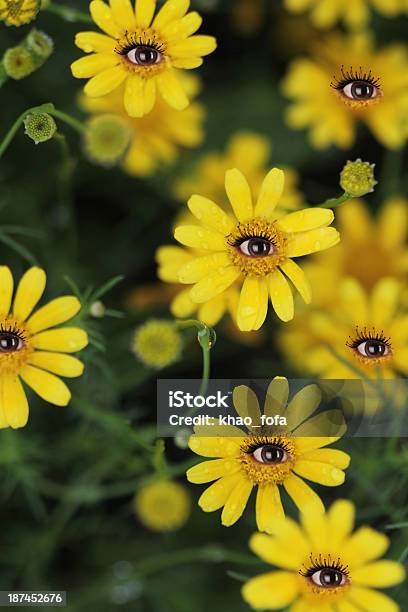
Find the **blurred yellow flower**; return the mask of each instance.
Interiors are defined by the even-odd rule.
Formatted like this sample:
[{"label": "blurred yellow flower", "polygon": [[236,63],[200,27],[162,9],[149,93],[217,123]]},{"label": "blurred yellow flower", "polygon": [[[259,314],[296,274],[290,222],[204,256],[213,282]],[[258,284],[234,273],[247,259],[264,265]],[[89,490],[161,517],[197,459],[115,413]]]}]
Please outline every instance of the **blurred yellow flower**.
[{"label": "blurred yellow flower", "polygon": [[84,365],[76,357],[65,354],[82,350],[88,343],[87,332],[75,327],[55,327],[74,317],[81,308],[79,300],[73,296],[64,296],[53,300],[32,314],[44,291],[46,283],[46,274],[41,268],[33,267],[24,274],[18,285],[12,306],[14,282],[10,269],[6,266],[0,266],[0,380],[2,401],[0,407],[0,428],[10,427],[15,428],[24,427],[28,421],[29,409],[26,394],[20,379],[44,400],[63,407],[69,403],[71,396],[69,389],[59,377],[78,377],[83,373]]},{"label": "blurred yellow flower", "polygon": [[282,85],[283,94],[292,100],[286,114],[287,124],[294,129],[309,129],[310,142],[316,149],[324,149],[334,144],[343,149],[353,146],[358,122],[364,122],[377,140],[387,148],[398,149],[405,143],[408,135],[408,53],[405,46],[396,44],[376,50],[370,37],[366,34],[350,36],[330,34],[324,43],[313,45],[311,56],[295,59],[290,66]]},{"label": "blurred yellow flower", "polygon": [[[175,161],[179,153],[179,148],[184,147],[191,148],[199,145],[204,138],[203,123],[205,116],[204,106],[196,102],[181,112],[175,110],[159,99],[151,113],[141,118],[130,118],[124,108],[122,87],[113,92],[100,98],[91,98],[81,95],[80,102],[81,107],[88,112],[97,115],[104,113],[110,113],[115,114],[125,121],[130,131],[131,144],[123,160],[123,169],[129,174],[135,176],[147,176],[152,174],[158,169]],[[184,86],[190,97],[195,97],[199,89],[199,83],[197,79],[185,76],[182,80]]]},{"label": "blurred yellow flower", "polygon": [[154,531],[161,532],[167,532],[174,531],[181,528],[187,521],[190,515],[191,509],[191,504],[189,495],[184,486],[177,482],[169,480],[159,480],[144,486],[136,493],[134,504],[136,513],[141,522],[148,528]]},{"label": "blurred yellow flower", "polygon": [[90,119],[87,123],[83,139],[85,153],[88,158],[95,163],[107,167],[111,167],[120,161],[123,157],[129,146],[130,138],[130,131],[126,122],[119,116],[112,114],[98,114]]},{"label": "blurred yellow flower", "polygon": [[301,525],[287,517],[277,522],[273,535],[255,533],[250,540],[250,548],[263,561],[279,569],[252,578],[243,586],[242,593],[244,599],[253,609],[272,610],[288,610],[292,612],[328,612],[333,610],[344,612],[362,611],[379,612],[398,612],[399,606],[387,596],[375,589],[391,587],[400,583],[406,578],[403,564],[389,560],[379,560],[389,547],[388,537],[368,526],[361,527],[353,533],[355,509],[351,501],[337,500],[324,515],[312,510],[301,516]]},{"label": "blurred yellow flower", "polygon": [[336,222],[342,238],[340,243],[325,253],[312,256],[304,266],[313,290],[313,300],[316,307],[335,308],[338,282],[343,276],[353,276],[359,281],[365,290],[371,291],[380,279],[389,276],[401,280],[405,279],[408,271],[408,201],[400,197],[394,197],[385,201],[379,211],[377,219],[373,218],[367,204],[361,200],[351,200],[336,210]]},{"label": "blurred yellow flower", "polygon": [[368,24],[370,17],[370,9],[373,8],[384,16],[389,17],[394,17],[404,12],[406,5],[406,0],[354,0],[350,2],[350,0],[285,0],[285,8],[290,11],[296,13],[301,13],[308,10],[314,25],[321,28],[330,28],[335,25],[338,21],[343,21],[346,26],[353,29],[359,29],[363,28]]},{"label": "blurred yellow flower", "polygon": [[174,322],[165,320],[151,319],[135,330],[132,342],[132,350],[142,363],[152,368],[161,369],[170,365],[176,362],[180,356],[182,348],[182,337]]},{"label": "blurred yellow flower", "polygon": [[379,369],[382,379],[394,378],[397,373],[408,375],[408,314],[401,311],[401,303],[403,286],[394,278],[384,278],[375,285],[372,293],[368,295],[357,280],[350,277],[342,280],[335,295],[336,307],[330,309],[314,307],[304,312],[299,320],[284,328],[280,333],[280,343],[285,353],[301,372],[329,379],[377,378]]},{"label": "blurred yellow flower", "polygon": [[[271,150],[270,140],[257,132],[243,131],[238,131],[230,139],[223,153],[215,152],[204,154],[193,169],[175,182],[175,193],[182,201],[186,201],[192,193],[199,193],[227,207],[228,203],[225,192],[225,173],[230,168],[238,168],[245,176],[250,186],[251,190],[255,193],[259,192],[264,177],[267,171]],[[296,172],[289,168],[284,168],[285,176],[285,183],[283,192],[278,205],[280,210],[290,210],[299,208],[303,203],[303,197],[297,188],[298,177]]]},{"label": "blurred yellow flower", "polygon": [[226,171],[225,187],[234,215],[234,220],[211,200],[199,195],[193,195],[188,202],[189,208],[200,224],[184,225],[175,228],[175,238],[183,245],[208,254],[198,256],[182,265],[178,272],[180,282],[194,285],[190,292],[190,299],[199,304],[205,303],[228,290],[237,282],[241,287],[237,315],[237,325],[242,332],[260,329],[267,315],[269,294],[273,308],[281,320],[288,321],[294,317],[293,296],[289,281],[293,283],[306,302],[310,302],[311,297],[309,284],[302,270],[291,258],[301,256],[329,248],[339,242],[339,234],[333,227],[329,227],[334,217],[332,210],[320,208],[308,208],[279,217],[275,210],[284,189],[284,172],[276,168],[272,169],[263,180],[255,206],[253,206],[250,186],[242,173],[236,168]]},{"label": "blurred yellow flower", "polygon": [[[287,406],[289,391],[288,380],[277,376],[270,384],[266,395],[264,417],[273,418],[278,414],[287,418],[287,428],[279,428],[280,434],[272,427],[256,427],[263,422],[256,395],[249,387],[241,386],[234,389],[233,398],[235,408],[241,418],[251,417],[254,428],[251,435],[236,427],[225,425],[214,426],[198,427],[189,442],[190,449],[199,455],[213,459],[196,465],[187,471],[187,477],[190,482],[201,484],[215,481],[201,496],[198,502],[203,511],[210,512],[223,508],[221,518],[223,526],[230,526],[237,522],[243,513],[253,488],[257,486],[256,507],[256,520],[259,531],[273,532],[275,522],[285,515],[278,487],[282,485],[302,513],[311,508],[320,513],[325,510],[320,498],[302,478],[330,487],[341,485],[345,478],[344,470],[349,466],[350,457],[343,451],[323,448],[339,439],[346,429],[339,411],[331,410],[312,416],[321,402],[321,393],[317,385],[310,385],[297,392]],[[332,435],[324,436],[329,430]]]},{"label": "blurred yellow flower", "polygon": [[41,2],[40,0],[0,0],[0,21],[4,21],[7,26],[22,26],[32,21],[36,16],[40,8]]},{"label": "blurred yellow flower", "polygon": [[75,44],[86,53],[91,54],[74,62],[71,67],[74,77],[90,79],[84,87],[85,94],[91,97],[103,96],[113,91],[124,83],[124,106],[130,117],[141,117],[151,112],[155,105],[158,93],[175,110],[182,110],[188,107],[189,99],[180,78],[179,69],[195,69],[203,63],[202,57],[214,51],[216,47],[215,37],[193,34],[201,27],[202,19],[197,12],[187,13],[189,6],[189,0],[167,0],[155,16],[156,1],[149,0],[136,0],[134,9],[130,0],[110,0],[109,6],[100,0],[91,0],[90,10],[93,21],[105,33],[83,32],[76,35]]}]

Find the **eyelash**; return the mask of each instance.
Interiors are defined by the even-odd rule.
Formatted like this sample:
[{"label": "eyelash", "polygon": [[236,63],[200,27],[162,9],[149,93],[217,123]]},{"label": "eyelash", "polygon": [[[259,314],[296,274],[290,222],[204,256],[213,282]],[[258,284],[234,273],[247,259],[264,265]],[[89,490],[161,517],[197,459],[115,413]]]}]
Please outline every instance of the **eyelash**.
[{"label": "eyelash", "polygon": [[149,37],[144,39],[138,35],[126,33],[125,37],[126,43],[125,45],[120,45],[115,48],[116,53],[122,55],[126,55],[133,49],[138,46],[144,46],[153,48],[160,53],[164,52],[163,46],[154,39]]},{"label": "eyelash", "polygon": [[343,64],[341,67],[341,73],[342,79],[340,79],[333,74],[333,80],[330,84],[331,87],[337,90],[341,90],[347,85],[353,82],[358,81],[362,81],[366,82],[370,84],[378,89],[381,89],[380,84],[380,79],[374,76],[370,68],[368,73],[363,71],[361,65],[359,68],[359,72],[355,71],[352,66],[346,73]]},{"label": "eyelash", "polygon": [[336,570],[340,572],[347,577],[349,573],[348,570],[348,566],[341,563],[339,557],[336,561],[332,560],[330,553],[327,557],[323,557],[319,554],[318,558],[314,559],[312,554],[310,554],[310,567],[306,567],[304,564],[304,570],[299,570],[299,574],[305,577],[309,578],[316,572],[323,569],[332,569]]},{"label": "eyelash", "polygon": [[243,452],[248,453],[252,453],[259,448],[266,445],[275,445],[289,453],[291,452],[290,446],[283,441],[278,438],[268,439],[261,437],[254,437],[251,442],[245,445],[245,448],[242,448]]},{"label": "eyelash", "polygon": [[23,341],[25,341],[26,337],[17,327],[15,323],[13,327],[9,326],[4,327],[2,322],[0,329],[0,333],[5,334],[11,334],[17,337]]},{"label": "eyelash", "polygon": [[391,337],[386,337],[383,331],[377,333],[374,327],[372,330],[367,331],[366,326],[361,332],[357,326],[355,332],[355,336],[353,339],[350,335],[348,342],[347,340],[346,345],[347,346],[354,349],[358,347],[361,343],[370,340],[376,340],[382,342],[391,349],[392,348],[391,341]]}]

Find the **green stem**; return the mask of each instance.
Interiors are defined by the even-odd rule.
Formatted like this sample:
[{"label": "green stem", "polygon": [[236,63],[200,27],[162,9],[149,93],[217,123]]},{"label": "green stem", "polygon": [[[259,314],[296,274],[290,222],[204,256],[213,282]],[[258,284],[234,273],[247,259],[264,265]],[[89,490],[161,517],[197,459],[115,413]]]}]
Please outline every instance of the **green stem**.
[{"label": "green stem", "polygon": [[55,4],[50,2],[44,10],[45,10],[60,17],[66,21],[73,23],[74,22],[78,22],[88,24],[94,23],[89,15],[78,10],[64,5],[59,4]]},{"label": "green stem", "polygon": [[216,334],[213,329],[202,322],[194,319],[190,319],[188,320],[178,320],[177,323],[178,327],[182,328],[195,327],[198,331],[197,338],[202,349],[203,359],[202,381],[199,392],[200,395],[205,395],[207,390],[210,374],[210,349],[214,346],[216,339]]},{"label": "green stem", "polygon": [[321,204],[316,207],[323,208],[334,208],[344,203],[345,202],[354,198],[355,197],[345,191],[342,195],[336,198],[330,198],[326,200]]},{"label": "green stem", "polygon": [[56,109],[52,103],[46,103],[39,106],[29,108],[22,113],[16,120],[0,144],[0,159],[14,138],[25,119],[28,115],[33,114],[47,113],[59,119],[69,125],[81,134],[84,131],[85,127],[81,122],[63,112]]}]

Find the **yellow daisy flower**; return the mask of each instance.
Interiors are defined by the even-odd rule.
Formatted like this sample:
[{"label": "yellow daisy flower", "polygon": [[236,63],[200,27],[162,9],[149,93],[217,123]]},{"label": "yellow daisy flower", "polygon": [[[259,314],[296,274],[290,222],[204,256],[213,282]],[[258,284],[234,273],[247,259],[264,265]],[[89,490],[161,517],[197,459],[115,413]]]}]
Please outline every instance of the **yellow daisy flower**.
[{"label": "yellow daisy flower", "polygon": [[[193,169],[185,176],[175,181],[175,193],[180,200],[186,201],[192,193],[200,193],[228,208],[228,202],[225,192],[225,173],[230,168],[238,168],[245,176],[253,193],[258,193],[261,187],[263,179],[267,171],[271,150],[270,140],[261,135],[250,131],[238,131],[229,140],[224,152],[212,152],[204,154]],[[285,184],[279,204],[279,210],[293,210],[299,208],[304,202],[303,197],[297,188],[298,178],[296,171],[290,168],[284,168],[285,176]]]},{"label": "yellow daisy flower", "polygon": [[190,287],[187,288],[179,282],[178,273],[179,269],[184,265],[192,261],[198,256],[204,254],[190,249],[185,249],[172,245],[166,245],[159,248],[156,253],[156,259],[158,266],[158,277],[161,281],[173,284],[176,289],[176,293],[171,299],[170,306],[170,310],[173,315],[178,318],[184,318],[196,315],[199,320],[210,326],[215,326],[223,317],[228,312],[235,321],[237,312],[239,297],[239,289],[235,286],[231,286],[225,291],[202,304],[198,304],[191,299],[190,294]]},{"label": "yellow daisy flower", "polygon": [[90,78],[84,89],[85,94],[91,97],[103,96],[111,92],[124,83],[124,103],[126,111],[131,117],[141,117],[149,113],[156,103],[157,93],[171,106],[177,110],[184,110],[189,104],[189,100],[179,75],[179,69],[194,69],[203,63],[202,57],[214,51],[216,47],[215,37],[194,34],[202,24],[202,19],[197,12],[187,13],[189,6],[189,0],[167,0],[155,16],[156,0],[136,0],[134,10],[130,0],[110,0],[109,6],[100,0],[91,0],[90,10],[93,21],[105,33],[81,32],[75,38],[76,45],[89,55],[74,62],[71,67],[73,76],[79,78]]},{"label": "yellow daisy flower", "polygon": [[294,361],[299,370],[327,379],[352,379],[364,377],[377,378],[379,369],[383,379],[395,378],[397,373],[408,375],[408,315],[401,310],[401,303],[403,287],[395,278],[387,277],[378,282],[371,293],[367,294],[357,280],[350,277],[342,280],[335,295],[336,309],[314,308],[304,313],[300,320],[282,330],[280,337],[280,344],[290,360]]},{"label": "yellow daisy flower", "polygon": [[[253,488],[257,486],[256,509],[256,520],[259,531],[272,532],[275,521],[284,515],[279,489],[281,484],[302,513],[312,506],[316,511],[323,512],[324,508],[320,498],[302,478],[327,486],[337,486],[343,484],[345,477],[344,471],[349,465],[350,457],[343,451],[323,448],[339,439],[346,429],[340,411],[331,410],[312,416],[321,401],[321,393],[316,385],[310,385],[300,390],[287,405],[289,392],[288,381],[284,378],[276,378],[270,383],[266,396],[264,415],[269,418],[278,414],[287,418],[287,428],[281,433],[272,427],[253,428],[249,435],[239,428],[226,425],[199,427],[189,441],[190,449],[202,456],[212,458],[189,469],[187,475],[188,481],[199,484],[215,481],[200,497],[199,504],[203,511],[210,512],[223,508],[221,518],[223,526],[230,526],[237,522],[243,513]],[[263,422],[257,398],[252,390],[242,385],[233,390],[233,401],[238,414],[243,418],[250,416],[255,427]],[[330,437],[321,437],[322,432],[329,433]]]},{"label": "yellow daisy flower", "polygon": [[355,508],[349,500],[337,500],[324,515],[311,510],[302,516],[300,525],[290,518],[285,518],[278,522],[273,535],[255,533],[250,540],[250,548],[261,560],[279,569],[251,578],[242,589],[243,598],[255,610],[288,610],[292,612],[398,612],[401,608],[391,599],[376,589],[397,585],[405,579],[404,565],[394,561],[380,559],[389,547],[389,538],[368,526],[362,526],[354,532]]},{"label": "yellow daisy flower", "polygon": [[40,9],[41,1],[39,0],[0,0],[0,21],[4,21],[7,26],[22,26],[32,21],[36,16]]},{"label": "yellow daisy flower", "polygon": [[286,113],[287,124],[294,129],[308,129],[312,146],[318,149],[324,149],[334,144],[343,149],[351,148],[355,139],[356,129],[359,122],[365,123],[377,140],[387,148],[398,149],[405,143],[408,135],[408,125],[406,120],[408,109],[408,53],[403,45],[392,45],[376,50],[372,39],[367,35],[344,36],[339,34],[328,35],[324,43],[313,45],[311,57],[298,58],[292,62],[282,85],[284,95],[293,100]]},{"label": "yellow daisy flower", "polygon": [[363,28],[368,24],[370,17],[370,8],[374,9],[386,17],[394,17],[403,12],[406,7],[406,0],[355,0],[351,2],[348,0],[285,0],[285,8],[290,11],[296,13],[301,13],[305,11],[309,11],[313,24],[321,28],[330,28],[335,25],[338,21],[342,21],[350,28],[356,29]]},{"label": "yellow daisy flower", "polygon": [[[181,147],[193,148],[199,145],[204,138],[203,123],[205,116],[204,106],[196,102],[181,112],[175,110],[159,99],[150,114],[141,118],[131,118],[126,112],[123,102],[123,86],[107,95],[96,99],[81,95],[80,104],[83,109],[92,114],[112,113],[124,120],[130,131],[130,145],[122,164],[124,171],[133,176],[147,176],[152,174],[164,165],[172,164],[177,158]],[[199,83],[197,79],[185,76],[182,81],[190,97],[195,97],[199,89]]]},{"label": "yellow daisy flower", "polygon": [[17,428],[24,427],[28,420],[29,409],[25,391],[20,379],[46,401],[63,407],[69,403],[71,396],[69,389],[59,377],[79,377],[83,372],[83,364],[76,357],[66,354],[81,350],[89,343],[85,330],[74,327],[55,328],[76,315],[81,307],[79,300],[73,296],[63,296],[53,300],[32,314],[45,289],[46,273],[36,266],[28,270],[21,279],[17,288],[12,305],[14,283],[10,268],[1,265],[0,270],[0,380],[2,401],[0,405],[0,428],[12,427]]},{"label": "yellow daisy flower", "polygon": [[227,290],[236,283],[242,284],[237,313],[237,325],[242,332],[261,328],[267,314],[269,293],[273,308],[280,319],[287,321],[294,317],[293,295],[288,280],[293,283],[306,302],[311,300],[310,288],[302,269],[291,259],[329,248],[339,241],[339,233],[332,227],[328,227],[335,217],[330,209],[310,208],[294,212],[278,218],[275,210],[284,189],[284,171],[274,168],[268,173],[263,181],[255,206],[253,206],[250,187],[244,176],[237,168],[225,172],[225,188],[234,213],[234,221],[213,201],[199,195],[193,195],[187,205],[200,224],[180,226],[175,229],[175,237],[182,245],[208,253],[188,262],[180,268],[178,274],[180,282],[194,285],[190,292],[191,300],[199,304],[207,302]]},{"label": "yellow daisy flower", "polygon": [[345,276],[351,276],[357,279],[366,291],[371,291],[382,278],[389,276],[404,281],[408,271],[408,201],[400,197],[394,197],[385,201],[380,208],[376,220],[372,215],[368,205],[362,200],[353,200],[336,210],[336,223],[342,238],[340,243],[325,253],[312,256],[305,265],[305,270],[313,289],[313,301],[316,307],[328,308],[336,306],[338,282]]},{"label": "yellow daisy flower", "polygon": [[181,528],[188,520],[191,510],[191,503],[189,495],[185,487],[176,481],[166,480],[158,480],[150,483],[142,487],[135,496],[134,504],[136,513],[141,522],[148,528],[154,531],[161,532],[167,532],[174,531]]}]

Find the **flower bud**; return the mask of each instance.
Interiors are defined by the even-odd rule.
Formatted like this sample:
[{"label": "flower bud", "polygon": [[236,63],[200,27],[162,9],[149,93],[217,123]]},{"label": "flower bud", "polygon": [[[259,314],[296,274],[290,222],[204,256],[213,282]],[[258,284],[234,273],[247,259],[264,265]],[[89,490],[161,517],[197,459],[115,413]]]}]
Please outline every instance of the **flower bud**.
[{"label": "flower bud", "polygon": [[32,21],[36,17],[41,5],[41,0],[8,0],[0,2],[0,21],[4,21],[7,26],[16,26],[18,27],[26,24]]},{"label": "flower bud", "polygon": [[25,40],[25,45],[30,52],[34,55],[37,61],[37,66],[42,65],[45,61],[52,53],[54,48],[54,44],[52,39],[45,33],[39,30],[33,29],[27,36]]},{"label": "flower bud", "polygon": [[46,113],[34,113],[27,115],[24,121],[25,130],[25,134],[37,144],[45,142],[51,139],[55,135],[57,128],[55,121],[52,116]]},{"label": "flower bud", "polygon": [[20,80],[30,75],[35,69],[35,64],[32,56],[26,48],[22,46],[16,46],[18,47],[9,48],[5,53],[3,59],[3,66],[6,73],[9,77],[15,80]]},{"label": "flower bud", "polygon": [[130,142],[130,134],[128,126],[126,122],[118,116],[110,114],[103,114],[92,118],[88,121],[84,138],[84,146],[87,157],[92,161],[100,165],[107,167],[112,167],[122,158]]},{"label": "flower bud", "polygon": [[135,331],[132,343],[132,350],[142,363],[149,367],[157,369],[161,369],[170,365],[177,361],[180,355],[182,347],[182,338],[180,333],[174,322],[165,320],[152,319],[144,324]]},{"label": "flower bud", "polygon": [[366,194],[374,191],[374,188],[377,183],[374,176],[374,170],[375,164],[371,164],[360,159],[353,161],[348,161],[344,167],[340,175],[340,186],[344,191],[354,197],[360,197]]}]

